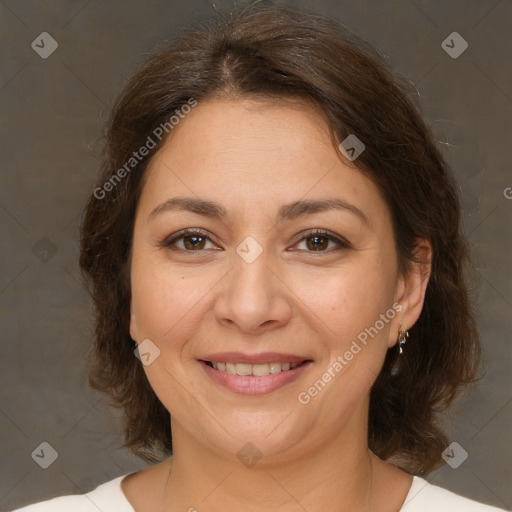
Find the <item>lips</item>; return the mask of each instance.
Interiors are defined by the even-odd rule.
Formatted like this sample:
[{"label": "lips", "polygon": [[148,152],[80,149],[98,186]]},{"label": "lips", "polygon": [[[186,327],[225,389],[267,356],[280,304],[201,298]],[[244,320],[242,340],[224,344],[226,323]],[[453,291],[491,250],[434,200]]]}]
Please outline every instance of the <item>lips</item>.
[{"label": "lips", "polygon": [[251,355],[239,353],[219,353],[206,356],[199,361],[206,374],[214,381],[224,387],[236,393],[250,396],[268,394],[292,382],[299,377],[312,362],[312,360],[292,354],[274,353],[263,353]]}]

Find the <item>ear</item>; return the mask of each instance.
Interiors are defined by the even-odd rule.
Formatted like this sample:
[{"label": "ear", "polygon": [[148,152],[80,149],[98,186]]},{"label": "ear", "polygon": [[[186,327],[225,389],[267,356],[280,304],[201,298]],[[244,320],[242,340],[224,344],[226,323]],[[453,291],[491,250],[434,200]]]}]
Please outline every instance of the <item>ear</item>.
[{"label": "ear", "polygon": [[134,310],[132,299],[130,297],[130,327],[129,327],[131,339],[135,341],[139,340],[138,335],[138,331],[135,313]]},{"label": "ear", "polygon": [[407,275],[400,276],[398,280],[395,296],[395,302],[401,307],[394,319],[394,324],[391,329],[387,346],[391,347],[396,344],[400,325],[402,329],[410,329],[417,321],[421,313],[423,306],[428,282],[431,274],[432,258],[432,247],[429,241],[425,239],[417,239],[413,253],[417,261],[411,262],[411,267]]}]

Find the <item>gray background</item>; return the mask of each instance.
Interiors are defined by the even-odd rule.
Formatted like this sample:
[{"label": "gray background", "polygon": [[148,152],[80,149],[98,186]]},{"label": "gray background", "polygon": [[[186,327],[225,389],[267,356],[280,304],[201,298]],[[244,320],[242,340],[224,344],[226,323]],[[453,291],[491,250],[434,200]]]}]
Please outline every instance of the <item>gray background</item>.
[{"label": "gray background", "polygon": [[[109,105],[136,64],[156,43],[196,16],[214,9],[209,2],[92,0],[52,1],[0,0],[1,44],[0,108],[2,112],[0,194],[0,320],[2,343],[0,363],[0,437],[3,449],[0,476],[0,510],[7,510],[54,495],[86,492],[103,482],[147,464],[120,449],[120,413],[108,407],[105,399],[87,388],[84,355],[92,337],[91,306],[79,279],[77,229],[83,203],[92,189],[97,170],[96,143]],[[468,452],[469,458],[456,470],[446,464],[428,477],[430,481],[475,499],[502,507],[511,508],[511,418],[510,337],[512,298],[510,272],[512,200],[506,198],[507,187],[511,187],[512,41],[512,2],[508,0],[444,0],[322,1],[295,3],[337,18],[389,55],[391,67],[412,80],[420,92],[424,115],[430,123],[459,179],[464,208],[464,224],[482,280],[477,309],[485,352],[483,380],[458,401],[449,424],[450,437]],[[60,46],[47,60],[40,57],[30,46],[43,30],[50,33]],[[470,44],[467,50],[455,60],[444,51],[440,43],[455,30]],[[30,455],[45,440],[59,453],[56,461],[44,471]],[[231,2],[216,2],[217,7],[231,6]]]}]

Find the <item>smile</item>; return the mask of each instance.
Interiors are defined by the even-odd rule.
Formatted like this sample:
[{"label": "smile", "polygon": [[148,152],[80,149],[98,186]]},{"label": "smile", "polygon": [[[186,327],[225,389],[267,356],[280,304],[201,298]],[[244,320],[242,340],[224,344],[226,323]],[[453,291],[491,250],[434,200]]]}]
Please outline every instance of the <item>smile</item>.
[{"label": "smile", "polygon": [[286,371],[292,370],[299,366],[299,363],[282,363],[278,362],[259,364],[232,363],[228,362],[219,362],[217,363],[208,361],[207,364],[216,370],[234,375],[249,376],[249,375],[262,377],[270,374],[274,374]]},{"label": "smile", "polygon": [[300,377],[309,366],[313,364],[312,360],[290,355],[278,354],[261,354],[257,356],[245,356],[241,354],[218,354],[198,361],[210,380],[224,388],[239,395],[254,396],[269,394],[293,382]]}]

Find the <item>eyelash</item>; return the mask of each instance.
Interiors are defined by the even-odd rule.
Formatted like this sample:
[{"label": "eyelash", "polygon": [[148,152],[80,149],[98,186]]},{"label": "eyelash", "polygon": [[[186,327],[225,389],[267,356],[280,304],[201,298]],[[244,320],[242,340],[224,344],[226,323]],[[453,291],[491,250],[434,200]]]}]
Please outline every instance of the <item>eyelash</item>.
[{"label": "eyelash", "polygon": [[[207,233],[199,229],[185,229],[163,240],[159,245],[170,250],[180,251],[190,253],[200,253],[205,251],[207,249],[190,250],[172,247],[176,242],[188,236],[200,236],[213,243],[214,243],[207,234]],[[329,249],[317,251],[311,250],[306,250],[306,252],[314,254],[317,253],[329,253],[343,249],[350,249],[351,247],[347,241],[324,230],[316,229],[307,232],[303,234],[302,238],[297,241],[295,245],[309,238],[316,236],[320,236],[336,243],[340,246],[334,249]]]}]

